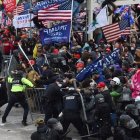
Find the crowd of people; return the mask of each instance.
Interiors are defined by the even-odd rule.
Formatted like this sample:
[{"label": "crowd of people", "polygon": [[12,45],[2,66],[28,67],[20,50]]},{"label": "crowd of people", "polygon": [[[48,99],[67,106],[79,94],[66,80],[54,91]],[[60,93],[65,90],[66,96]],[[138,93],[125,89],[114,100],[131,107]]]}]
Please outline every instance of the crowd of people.
[{"label": "crowd of people", "polygon": [[[126,38],[119,39],[113,44],[109,44],[104,40],[100,40],[98,44],[93,39],[86,42],[80,42],[77,38],[72,40],[71,44],[62,43],[47,45],[43,45],[36,34],[33,34],[32,38],[28,38],[23,32],[19,32],[18,36],[12,36],[8,29],[1,31],[1,45],[3,45],[2,54],[4,55],[8,55],[12,54],[16,59],[18,64],[8,77],[0,79],[0,106],[1,106],[8,102],[5,112],[2,115],[2,122],[6,123],[6,119],[11,109],[17,101],[19,102],[24,109],[22,124],[25,126],[27,125],[27,117],[29,109],[25,96],[25,87],[38,88],[46,88],[45,93],[42,97],[41,103],[44,108],[44,112],[45,116],[44,120],[37,120],[37,131],[31,135],[31,140],[59,140],[66,139],[69,125],[72,123],[79,133],[82,139],[88,139],[88,135],[104,140],[112,136],[116,140],[129,140],[140,139],[140,131],[139,127],[140,120],[139,116],[140,110],[140,97],[139,92],[134,89],[131,82],[132,78],[136,73],[139,78],[140,60],[140,43],[139,36],[133,35],[130,39]],[[92,72],[92,74],[80,82],[76,80],[76,75],[99,58],[107,56],[116,49],[120,50],[118,62],[110,65],[109,67],[104,66],[101,72],[97,69]],[[11,90],[10,95],[7,95],[5,82],[7,81],[11,84]],[[28,61],[20,49],[18,44],[20,44],[29,59]]]}]

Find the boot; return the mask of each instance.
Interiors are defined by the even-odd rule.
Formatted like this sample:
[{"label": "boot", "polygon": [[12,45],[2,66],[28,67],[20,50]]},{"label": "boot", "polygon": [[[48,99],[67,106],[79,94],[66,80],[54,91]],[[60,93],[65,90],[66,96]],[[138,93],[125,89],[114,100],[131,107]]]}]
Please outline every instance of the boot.
[{"label": "boot", "polygon": [[25,126],[27,126],[28,125],[26,121],[22,121],[22,125]]}]

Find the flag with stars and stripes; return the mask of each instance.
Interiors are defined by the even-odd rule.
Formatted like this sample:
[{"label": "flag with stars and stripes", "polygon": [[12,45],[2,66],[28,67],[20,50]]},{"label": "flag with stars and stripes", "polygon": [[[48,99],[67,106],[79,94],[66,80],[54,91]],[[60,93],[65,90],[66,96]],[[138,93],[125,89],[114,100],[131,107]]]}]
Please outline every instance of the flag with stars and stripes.
[{"label": "flag with stars and stripes", "polygon": [[121,20],[120,22],[112,24],[102,27],[103,32],[105,37],[107,41],[107,42],[111,42],[115,41],[121,37],[123,35],[129,35],[130,33],[130,24],[129,20],[128,20],[124,19],[126,20]]},{"label": "flag with stars and stripes", "polygon": [[[46,20],[50,21],[63,20],[68,21],[66,20],[71,20],[72,16],[72,0],[66,0],[66,1],[60,4],[58,4],[54,6],[47,9],[41,10],[38,11],[38,19],[41,20]],[[52,9],[53,8],[55,9]]]},{"label": "flag with stars and stripes", "polygon": [[13,15],[17,15],[24,11],[24,4],[20,4],[22,5],[17,6],[15,10],[14,8]]},{"label": "flag with stars and stripes", "polygon": [[13,15],[21,15],[28,14],[30,9],[30,3],[26,2],[28,3],[23,3],[15,8],[13,12]]}]

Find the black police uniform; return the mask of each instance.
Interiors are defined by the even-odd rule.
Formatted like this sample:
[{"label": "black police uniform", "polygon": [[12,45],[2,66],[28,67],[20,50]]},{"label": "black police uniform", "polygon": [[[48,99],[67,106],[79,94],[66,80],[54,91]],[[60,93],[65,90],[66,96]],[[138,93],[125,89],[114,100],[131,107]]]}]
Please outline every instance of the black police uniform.
[{"label": "black police uniform", "polygon": [[[96,120],[96,121],[99,127],[99,131],[100,137],[102,140],[105,140],[112,135],[111,128],[111,119],[110,115],[111,111],[109,105],[109,104],[104,101],[104,96],[101,94],[99,94],[97,95],[95,97],[96,104],[95,109],[95,115],[94,113]],[[97,100],[97,96],[98,96],[100,97],[98,97],[99,99]]]},{"label": "black police uniform", "polygon": [[135,121],[128,115],[123,115],[123,113],[120,117],[119,122],[120,125],[114,129],[114,137],[113,135],[114,140],[139,140],[140,138],[140,132],[138,127]]},{"label": "black police uniform", "polygon": [[82,109],[80,97],[78,93],[76,91],[72,90],[68,92],[68,95],[64,96],[63,99],[63,116],[61,122],[63,126],[64,133],[66,132],[71,122],[75,127],[75,128],[79,131],[80,135],[86,135],[87,133],[86,127],[85,126],[80,116],[81,110]]},{"label": "black police uniform", "polygon": [[4,105],[6,102],[7,104],[8,98],[7,93],[6,82],[2,81],[0,83],[0,107]]},{"label": "black police uniform", "polygon": [[54,84],[50,84],[46,90],[46,94],[44,96],[44,102],[45,118],[45,123],[47,123],[48,119],[53,118],[51,117],[56,118],[58,117],[58,116],[61,111],[62,107],[62,95],[60,89],[60,87],[56,84],[58,83],[52,83]]}]

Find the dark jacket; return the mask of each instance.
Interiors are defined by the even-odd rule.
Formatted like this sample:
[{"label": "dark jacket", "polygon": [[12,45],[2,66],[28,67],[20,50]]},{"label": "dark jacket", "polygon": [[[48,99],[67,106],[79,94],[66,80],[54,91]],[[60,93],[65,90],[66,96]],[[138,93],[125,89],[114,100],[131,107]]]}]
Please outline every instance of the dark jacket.
[{"label": "dark jacket", "polygon": [[7,104],[8,99],[7,92],[6,83],[4,82],[0,82],[0,107],[3,106],[6,102]]},{"label": "dark jacket", "polygon": [[47,138],[47,133],[46,133],[48,129],[46,125],[41,125],[37,127],[37,131],[31,134],[31,140],[46,140]]},{"label": "dark jacket", "polygon": [[95,117],[96,117],[98,122],[100,122],[101,119],[101,124],[111,123],[111,119],[110,115],[111,111],[108,103],[104,102],[105,103],[96,104],[95,109]]},{"label": "dark jacket", "polygon": [[113,135],[113,140],[139,140],[139,136],[136,135],[140,135],[136,132],[134,131],[136,130],[128,130],[124,128],[120,127],[116,127],[118,128],[115,128],[114,137]]},{"label": "dark jacket", "polygon": [[104,98],[106,103],[108,103],[111,111],[112,112],[116,111],[115,110],[115,105],[114,104],[111,96],[109,90],[106,90],[100,93],[104,96]]},{"label": "dark jacket", "polygon": [[48,105],[49,104],[53,104],[51,105],[59,103],[62,101],[62,94],[60,90],[60,87],[56,84],[58,83],[54,83],[52,84],[51,84],[47,87],[46,92],[44,96],[46,100],[46,104]]}]

